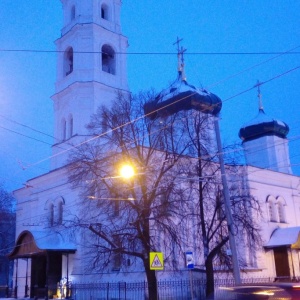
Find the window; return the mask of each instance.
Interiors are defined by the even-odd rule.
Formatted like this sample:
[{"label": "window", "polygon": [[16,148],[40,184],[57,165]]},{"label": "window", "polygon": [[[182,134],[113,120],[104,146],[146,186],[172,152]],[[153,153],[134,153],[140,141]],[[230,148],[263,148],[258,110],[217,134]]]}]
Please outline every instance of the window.
[{"label": "window", "polygon": [[121,202],[117,201],[112,202],[114,203],[114,213],[113,211],[114,215],[115,216],[119,216],[120,214],[120,203]]},{"label": "window", "polygon": [[63,218],[63,202],[61,201],[59,201],[57,206],[58,206],[57,222],[58,225],[62,224]]},{"label": "window", "polygon": [[115,245],[114,249],[113,258],[113,270],[115,271],[119,271],[121,267],[121,252],[120,254],[121,243],[120,236],[118,235],[113,235],[113,241]]},{"label": "window", "polygon": [[217,221],[219,222],[225,219],[225,213],[224,208],[225,210],[224,203],[222,197],[222,190],[221,192],[220,187],[218,187],[218,190],[216,196],[216,205]]},{"label": "window", "polygon": [[61,122],[61,137],[62,141],[65,141],[66,139],[66,120],[63,118]]},{"label": "window", "polygon": [[275,203],[276,199],[272,196],[268,196],[267,199],[268,210],[269,216],[269,220],[272,222],[277,222],[277,216],[275,208]]},{"label": "window", "polygon": [[74,48],[70,47],[65,51],[64,56],[64,61],[63,65],[64,71],[64,76],[67,76],[73,72],[73,49]]},{"label": "window", "polygon": [[277,197],[277,208],[278,210],[279,222],[284,223],[286,223],[285,208],[285,200],[281,197]]},{"label": "window", "polygon": [[107,20],[108,20],[108,6],[106,4],[102,4],[101,7],[101,18]]},{"label": "window", "polygon": [[75,19],[76,9],[75,10],[75,6],[74,4],[71,8],[71,12],[70,19],[71,21]]},{"label": "window", "polygon": [[49,206],[49,225],[50,227],[54,226],[54,205],[52,202]]},{"label": "window", "polygon": [[115,64],[116,66],[115,59],[115,53],[111,46],[107,45],[103,45],[101,50],[102,56],[102,71],[112,74],[115,74]]},{"label": "window", "polygon": [[73,135],[73,118],[71,114],[68,119],[68,138],[71,138]]}]

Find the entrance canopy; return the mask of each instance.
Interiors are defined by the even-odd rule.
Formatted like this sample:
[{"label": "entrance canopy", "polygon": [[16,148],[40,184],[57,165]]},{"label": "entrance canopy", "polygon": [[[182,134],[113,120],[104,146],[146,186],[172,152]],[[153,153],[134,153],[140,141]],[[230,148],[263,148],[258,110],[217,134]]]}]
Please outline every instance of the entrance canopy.
[{"label": "entrance canopy", "polygon": [[274,230],[268,242],[264,247],[267,248],[272,248],[286,246],[290,247],[293,249],[300,249],[300,239],[299,235],[300,231],[300,227],[290,227],[288,228],[278,228]]},{"label": "entrance canopy", "polygon": [[42,231],[44,232],[34,231],[26,231],[21,232],[17,239],[16,244],[12,252],[8,256],[9,259],[24,258],[29,258],[38,255],[46,255],[46,253],[50,251],[64,253],[75,253],[76,249],[72,243],[67,242],[62,235],[56,232],[50,232]]}]

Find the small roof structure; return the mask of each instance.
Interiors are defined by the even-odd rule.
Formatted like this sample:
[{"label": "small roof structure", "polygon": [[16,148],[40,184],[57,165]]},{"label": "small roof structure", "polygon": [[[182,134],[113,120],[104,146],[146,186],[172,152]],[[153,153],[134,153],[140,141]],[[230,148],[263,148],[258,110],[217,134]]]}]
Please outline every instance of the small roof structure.
[{"label": "small roof structure", "polygon": [[46,255],[50,251],[54,252],[67,253],[75,253],[76,249],[75,245],[71,243],[61,234],[57,232],[33,231],[29,231],[25,230],[19,234],[14,248],[10,254],[8,254],[8,259],[25,258],[29,258],[38,255]]},{"label": "small roof structure", "polygon": [[289,126],[285,122],[268,117],[265,113],[263,109],[259,109],[258,115],[253,119],[242,127],[239,132],[239,136],[244,142],[259,138],[265,136],[274,135],[285,139],[289,131]]},{"label": "small roof structure", "polygon": [[273,248],[285,246],[291,247],[293,249],[300,249],[300,237],[299,235],[300,231],[300,227],[290,227],[286,228],[278,228],[274,230],[270,238],[270,239],[264,247],[265,248]]},{"label": "small roof structure", "polygon": [[215,94],[211,93],[204,89],[198,89],[192,85],[188,84],[186,80],[182,78],[181,74],[179,74],[176,80],[167,88],[162,91],[157,95],[153,101],[147,102],[144,106],[144,110],[147,117],[153,120],[158,117],[164,117],[172,115],[180,111],[185,110],[190,110],[192,109],[200,111],[207,114],[217,115],[221,110],[222,106],[222,102],[220,98]]},{"label": "small roof structure", "polygon": [[273,118],[266,115],[263,108],[260,89],[260,85],[263,84],[258,81],[259,82],[254,86],[258,86],[259,111],[257,116],[253,119],[247,123],[243,125],[239,132],[239,137],[245,142],[257,139],[261,137],[268,136],[276,136],[281,138],[285,138],[289,132],[289,126],[284,122]]}]

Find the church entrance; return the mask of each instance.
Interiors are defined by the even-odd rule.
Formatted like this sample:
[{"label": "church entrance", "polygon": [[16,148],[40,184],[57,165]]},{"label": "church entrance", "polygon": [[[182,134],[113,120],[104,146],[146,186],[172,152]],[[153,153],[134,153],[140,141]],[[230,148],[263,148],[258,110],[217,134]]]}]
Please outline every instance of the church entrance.
[{"label": "church entrance", "polygon": [[[61,289],[58,289],[58,284],[62,279],[62,275],[65,274],[66,282],[69,283],[69,278],[68,261],[70,253],[75,253],[76,249],[69,248],[69,245],[65,246],[61,241],[61,235],[45,235],[41,236],[36,233],[36,239],[31,231],[23,231],[19,236],[13,251],[7,256],[11,259],[16,260],[14,275],[14,292],[16,297],[25,295],[24,297],[51,299],[56,298],[59,292],[60,298],[64,298]],[[63,255],[65,255],[67,266],[63,273],[63,262]],[[27,263],[18,264],[19,259],[27,261]],[[28,261],[31,261],[31,269],[29,266]],[[64,295],[68,292],[67,290]]]},{"label": "church entrance", "polygon": [[45,291],[46,283],[46,257],[44,256],[35,256],[37,257],[32,257],[31,262],[32,262],[31,267],[31,283],[30,288],[31,286],[30,294],[31,299],[35,296],[44,298],[46,295],[46,289]]},{"label": "church entrance", "polygon": [[290,279],[290,271],[289,267],[288,254],[287,247],[283,246],[285,247],[277,247],[273,249],[275,263],[276,275],[277,279]]},{"label": "church entrance", "polygon": [[57,283],[61,280],[62,268],[62,254],[55,252],[48,252],[47,255],[32,256],[31,271],[31,284],[30,297],[36,297],[45,298],[47,294],[50,299],[57,293]]}]

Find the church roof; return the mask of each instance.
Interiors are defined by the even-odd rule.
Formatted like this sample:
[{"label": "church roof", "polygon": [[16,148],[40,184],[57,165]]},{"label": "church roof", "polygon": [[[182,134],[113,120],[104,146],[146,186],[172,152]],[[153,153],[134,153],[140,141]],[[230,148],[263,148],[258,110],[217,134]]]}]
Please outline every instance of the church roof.
[{"label": "church roof", "polygon": [[287,228],[278,228],[274,230],[269,240],[264,247],[267,248],[273,248],[283,246],[289,246],[294,249],[299,249],[300,247],[300,238],[299,240],[300,227],[289,227]]},{"label": "church roof", "polygon": [[253,140],[264,136],[268,136],[272,135],[277,136],[285,139],[289,131],[289,127],[286,123],[279,120],[274,119],[266,115],[263,109],[261,107],[257,116],[242,127],[239,132],[239,137],[244,141],[242,142]]},{"label": "church roof", "polygon": [[173,114],[178,112],[182,110],[187,110],[194,109],[206,113],[216,115],[219,113],[222,107],[222,102],[220,98],[215,94],[211,93],[204,89],[200,89],[190,84],[184,79],[182,78],[182,74],[179,72],[177,79],[167,88],[163,90],[156,96],[154,100],[149,102],[144,105],[144,109],[145,113],[150,119],[154,119],[158,117],[165,117]]},{"label": "church roof", "polygon": [[31,257],[37,255],[42,255],[47,253],[47,251],[54,251],[68,253],[73,253],[77,250],[74,244],[69,242],[68,239],[61,234],[57,232],[37,231],[29,231],[25,230],[19,234],[14,248],[12,252],[7,256],[12,259],[17,258],[25,258]]}]

